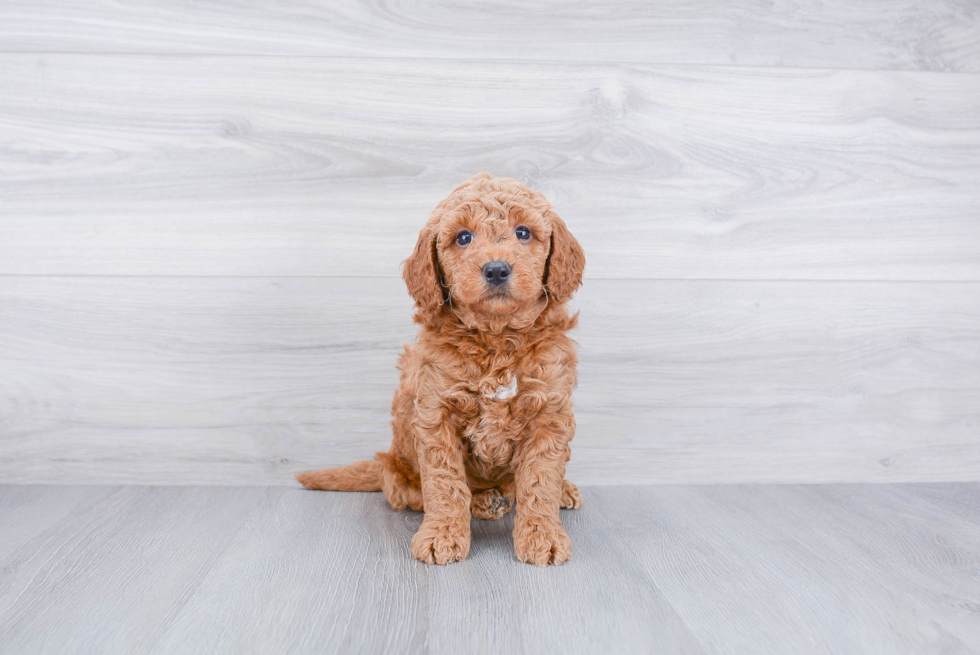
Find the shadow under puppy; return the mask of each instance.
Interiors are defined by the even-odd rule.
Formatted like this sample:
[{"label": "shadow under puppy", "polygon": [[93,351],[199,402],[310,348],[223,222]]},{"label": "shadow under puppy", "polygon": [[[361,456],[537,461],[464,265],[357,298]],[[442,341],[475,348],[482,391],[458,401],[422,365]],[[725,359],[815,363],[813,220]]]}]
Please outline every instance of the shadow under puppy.
[{"label": "shadow under puppy", "polygon": [[581,284],[585,262],[583,250],[545,198],[514,180],[482,173],[461,184],[432,212],[402,273],[415,305],[415,321],[421,325],[416,344],[406,347],[400,358],[401,381],[393,402],[393,437],[390,452],[377,453],[375,460],[296,476],[306,488],[345,491],[383,491],[393,510],[424,510],[424,519],[410,546],[414,557],[426,563],[444,564],[464,559],[470,550],[470,517],[498,520],[514,507],[514,547],[519,560],[541,566],[560,564],[571,557],[571,543],[559,520],[559,507],[576,509],[583,504],[579,492],[564,476],[575,428],[571,396],[576,383],[576,345],[565,335],[578,321],[567,312],[566,303]]}]

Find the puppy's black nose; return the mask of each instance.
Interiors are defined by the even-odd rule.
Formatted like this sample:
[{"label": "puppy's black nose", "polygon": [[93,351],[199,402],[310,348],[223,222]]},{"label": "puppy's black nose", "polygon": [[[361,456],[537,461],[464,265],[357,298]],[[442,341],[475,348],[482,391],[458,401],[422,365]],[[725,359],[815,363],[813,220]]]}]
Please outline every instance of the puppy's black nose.
[{"label": "puppy's black nose", "polygon": [[498,286],[507,282],[511,272],[511,267],[508,263],[501,261],[493,261],[486,264],[482,270],[487,282],[492,286]]}]

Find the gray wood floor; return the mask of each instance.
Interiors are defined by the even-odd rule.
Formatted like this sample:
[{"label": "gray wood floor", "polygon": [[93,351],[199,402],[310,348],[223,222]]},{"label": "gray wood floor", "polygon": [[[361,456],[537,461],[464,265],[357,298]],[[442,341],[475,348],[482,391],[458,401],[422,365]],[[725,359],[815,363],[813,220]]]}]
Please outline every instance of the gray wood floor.
[{"label": "gray wood floor", "polygon": [[511,521],[475,522],[472,554],[464,563],[430,568],[411,559],[407,546],[422,515],[391,512],[380,494],[341,494],[281,488],[213,487],[0,486],[0,653],[299,653],[356,652],[399,653],[975,653],[980,651],[980,485],[945,483],[930,485],[717,486],[585,487],[585,507],[561,517],[574,543],[574,558],[563,567],[540,570],[516,561],[510,539]]}]

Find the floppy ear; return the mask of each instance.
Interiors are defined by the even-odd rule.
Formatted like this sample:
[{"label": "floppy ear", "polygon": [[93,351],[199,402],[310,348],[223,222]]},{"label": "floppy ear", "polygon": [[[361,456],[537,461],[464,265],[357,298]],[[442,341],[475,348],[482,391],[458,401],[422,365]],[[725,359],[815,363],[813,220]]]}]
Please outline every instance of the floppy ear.
[{"label": "floppy ear", "polygon": [[438,265],[434,225],[430,222],[421,230],[418,241],[412,254],[403,264],[403,278],[407,286],[409,293],[414,300],[419,315],[429,315],[438,311],[445,301],[443,288],[440,282],[441,272]]},{"label": "floppy ear", "polygon": [[552,301],[560,304],[568,301],[581,284],[585,263],[584,251],[577,240],[572,236],[563,220],[554,211],[548,211],[552,226],[551,243],[551,249],[545,267],[544,280],[545,288]]}]

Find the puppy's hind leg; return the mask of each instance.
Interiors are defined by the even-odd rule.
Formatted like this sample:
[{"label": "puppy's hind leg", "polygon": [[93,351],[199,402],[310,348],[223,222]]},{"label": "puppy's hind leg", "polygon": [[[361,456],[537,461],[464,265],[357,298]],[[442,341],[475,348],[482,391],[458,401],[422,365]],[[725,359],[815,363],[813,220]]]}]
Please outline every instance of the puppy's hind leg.
[{"label": "puppy's hind leg", "polygon": [[381,462],[381,489],[393,510],[399,511],[409,508],[416,511],[423,511],[423,503],[420,476],[398,457],[388,453],[378,453],[377,460]]},{"label": "puppy's hind leg", "polygon": [[473,517],[485,520],[496,520],[501,518],[507,514],[513,506],[512,499],[505,495],[497,488],[490,489],[473,493],[471,504],[471,512]]},{"label": "puppy's hind leg", "polygon": [[562,485],[562,492],[559,506],[563,509],[578,509],[582,506],[584,502],[576,485],[567,480],[563,480]]}]

